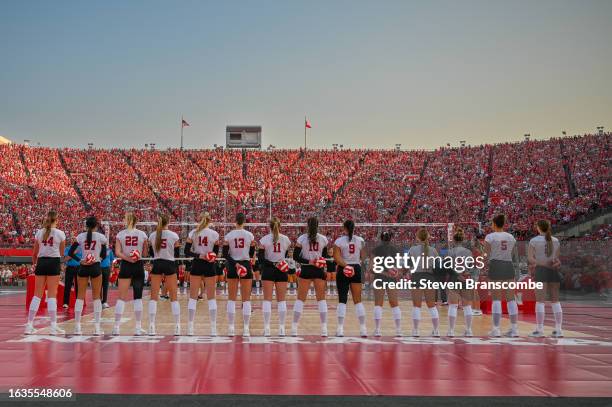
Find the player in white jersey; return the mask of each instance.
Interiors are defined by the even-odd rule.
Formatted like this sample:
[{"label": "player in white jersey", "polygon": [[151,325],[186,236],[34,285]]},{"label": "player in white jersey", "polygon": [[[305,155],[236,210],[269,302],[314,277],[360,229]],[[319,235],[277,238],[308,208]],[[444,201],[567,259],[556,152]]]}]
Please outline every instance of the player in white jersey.
[{"label": "player in white jersey", "polygon": [[[463,307],[463,311],[466,329],[463,336],[469,337],[473,336],[472,329],[472,310],[473,290],[459,289],[453,289],[448,292],[449,303],[448,316],[448,329],[447,336],[454,337],[454,333],[457,315],[459,300],[462,299]],[[466,262],[465,259],[472,257],[472,251],[464,246],[465,235],[462,228],[457,228],[453,236],[454,246],[448,252],[447,256],[454,258],[455,269],[450,271],[450,277],[449,281],[464,284],[466,280],[471,278],[471,274],[472,268],[465,267]]]},{"label": "player in white jersey", "polygon": [[211,336],[216,336],[217,303],[215,298],[216,290],[216,257],[219,248],[218,243],[219,237],[219,233],[209,227],[212,218],[208,212],[204,212],[198,225],[194,230],[190,231],[185,248],[185,255],[193,258],[192,266],[190,276],[190,298],[188,304],[188,335],[194,335],[194,324],[198,297],[200,288],[203,280],[205,286],[211,323]]},{"label": "player in white jersey", "polygon": [[133,212],[128,212],[125,216],[126,229],[119,232],[116,237],[115,246],[115,253],[117,258],[121,259],[120,270],[118,278],[119,298],[115,306],[115,322],[112,335],[120,335],[120,324],[125,306],[125,302],[129,301],[128,294],[130,284],[133,289],[133,303],[136,326],[134,334],[138,336],[147,333],[142,328],[142,319],[143,307],[142,296],[145,278],[144,269],[144,264],[141,258],[147,256],[148,248],[148,238],[146,233],[136,228],[136,218]]},{"label": "player in white jersey", "polygon": [[344,321],[346,314],[346,306],[348,299],[348,293],[350,289],[360,327],[360,334],[363,338],[367,336],[365,309],[361,301],[362,285],[362,277],[361,262],[365,257],[365,240],[359,236],[354,235],[355,222],[351,220],[346,220],[343,225],[344,235],[335,240],[333,253],[334,259],[337,265],[336,280],[338,293],[337,322],[337,336],[341,337],[344,336]]},{"label": "player in white jersey", "polygon": [[419,325],[421,318],[421,309],[423,297],[424,297],[429,312],[433,327],[431,335],[435,337],[440,336],[439,331],[439,313],[435,304],[436,290],[431,288],[424,288],[423,285],[436,280],[433,272],[434,264],[434,260],[438,258],[438,253],[436,249],[430,246],[429,240],[430,236],[426,229],[422,228],[416,232],[417,244],[409,248],[408,256],[416,263],[415,269],[411,270],[411,281],[415,287],[411,292],[413,307],[412,311],[413,327],[412,335],[416,337],[420,336],[419,329]]},{"label": "player in white jersey", "polygon": [[536,228],[539,235],[530,240],[528,250],[528,259],[530,271],[534,274],[535,281],[543,283],[544,287],[540,290],[536,290],[536,330],[529,336],[536,337],[544,336],[545,304],[547,293],[550,297],[551,305],[553,311],[555,322],[555,328],[552,333],[552,337],[562,337],[562,309],[559,300],[560,279],[559,270],[561,264],[559,259],[560,251],[560,244],[558,239],[552,236],[551,229],[551,223],[547,220],[541,220],[536,223]]},{"label": "player in white jersey", "polygon": [[279,323],[279,336],[285,336],[286,300],[286,296],[289,266],[286,260],[287,256],[287,252],[291,244],[290,239],[285,235],[280,233],[280,220],[275,217],[270,220],[270,233],[264,236],[259,243],[258,257],[260,266],[262,270],[262,274],[264,297],[262,306],[264,321],[264,336],[270,336],[270,324],[273,290],[276,289],[276,296],[278,305]]},{"label": "player in white jersey", "polygon": [[154,259],[151,274],[151,286],[150,299],[148,308],[149,314],[149,327],[148,334],[154,336],[156,333],[155,321],[157,312],[157,304],[159,296],[159,288],[163,278],[163,286],[170,296],[171,304],[171,308],[175,323],[174,336],[180,335],[180,307],[177,297],[177,266],[175,260],[179,253],[180,239],[176,233],[168,229],[169,217],[165,214],[161,214],[158,220],[156,231],[150,234],[149,241],[153,249]]},{"label": "player in white jersey", "polygon": [[[78,272],[78,289],[77,298],[75,304],[75,329],[74,334],[79,336],[82,332],[81,325],[81,319],[87,287],[91,279],[94,315],[94,335],[103,335],[100,324],[102,308],[102,304],[100,298],[101,294],[102,278],[100,266],[100,260],[106,257],[107,247],[108,241],[106,236],[96,231],[98,226],[98,221],[94,216],[90,216],[85,220],[86,232],[80,233],[69,249],[68,256],[80,262],[81,266]],[[79,259],[75,252],[81,247],[82,257]]]},{"label": "player in white jersey", "polygon": [[235,304],[237,297],[238,285],[240,288],[242,303],[243,325],[243,336],[246,337],[250,336],[249,326],[251,313],[251,304],[250,299],[252,288],[252,281],[253,277],[252,262],[255,252],[255,239],[252,233],[244,229],[244,225],[246,218],[243,213],[238,213],[235,218],[236,224],[236,228],[224,236],[223,249],[223,256],[226,260],[228,292],[227,310],[228,326],[228,336],[234,336],[235,332],[234,324],[235,316]]},{"label": "player in white jersey", "polygon": [[307,220],[307,225],[308,233],[298,237],[293,253],[293,259],[301,265],[301,271],[298,277],[298,289],[297,298],[294,304],[293,313],[293,321],[291,331],[292,336],[297,336],[298,332],[298,325],[303,311],[304,301],[305,301],[312,282],[314,284],[316,299],[318,303],[318,308],[320,316],[321,328],[321,336],[325,337],[328,335],[327,330],[327,306],[325,294],[326,282],[326,260],[322,256],[323,250],[328,246],[328,241],[326,237],[318,232],[318,218],[312,217]]},{"label": "player in white jersey", "polygon": [[[511,234],[504,231],[506,220],[505,215],[499,214],[492,218],[492,227],[494,232],[488,234],[485,238],[485,251],[489,259],[489,280],[500,282],[510,282],[515,280],[515,263],[518,263],[518,256],[515,238]],[[508,313],[511,324],[511,329],[505,333],[506,336],[513,337],[518,337],[518,307],[515,297],[514,290],[491,289],[492,301],[492,319],[493,327],[488,336],[497,337],[501,337],[501,331],[500,327],[502,314],[502,297],[506,296]]]},{"label": "player in white jersey", "polygon": [[46,286],[47,290],[47,305],[48,313],[51,323],[51,328],[50,333],[53,335],[66,333],[57,326],[57,289],[60,277],[61,257],[64,251],[66,238],[64,232],[56,228],[57,224],[57,213],[54,211],[49,211],[43,223],[43,228],[36,231],[32,259],[33,267],[35,270],[35,290],[34,295],[30,303],[27,322],[25,330],[25,334],[32,334],[36,331],[33,326],[35,317],[40,305],[42,297]]}]

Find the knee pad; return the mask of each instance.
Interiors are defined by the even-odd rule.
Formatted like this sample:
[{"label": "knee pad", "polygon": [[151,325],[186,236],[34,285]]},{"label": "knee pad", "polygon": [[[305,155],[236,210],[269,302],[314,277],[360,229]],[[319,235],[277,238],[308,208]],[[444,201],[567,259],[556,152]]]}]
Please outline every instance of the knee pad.
[{"label": "knee pad", "polygon": [[303,301],[299,300],[296,300],[294,304],[294,312],[301,313],[302,313],[303,309],[303,305],[304,305]]},{"label": "knee pad", "polygon": [[448,315],[450,317],[456,317],[457,315],[458,305],[456,304],[451,304],[450,306],[449,304]]},{"label": "knee pad", "polygon": [[197,306],[197,300],[190,298],[188,302],[188,310],[196,310]]},{"label": "knee pad", "polygon": [[415,306],[412,310],[412,319],[416,320],[420,320],[421,318],[421,309],[416,307]]},{"label": "knee pad", "polygon": [[227,313],[231,314],[235,314],[235,301],[229,300],[228,300],[226,305]]},{"label": "knee pad", "polygon": [[321,313],[326,313],[327,311],[327,305],[326,300],[320,300],[322,301],[318,301],[318,311]]},{"label": "knee pad", "polygon": [[245,315],[250,316],[251,312],[251,302],[249,301],[244,301],[242,304],[242,311],[243,315]]},{"label": "knee pad", "polygon": [[393,307],[392,310],[393,319],[396,320],[401,319],[401,314],[402,316],[401,310],[399,306],[395,306],[397,307]]},{"label": "knee pad", "polygon": [[377,320],[381,320],[382,318],[383,310],[381,306],[375,306],[374,309],[374,319]]},{"label": "knee pad", "polygon": [[365,309],[362,302],[361,304],[361,302],[355,305],[355,311],[358,317],[362,317],[365,316]]},{"label": "knee pad", "polygon": [[430,316],[433,319],[439,318],[439,314],[437,309],[434,305],[434,307],[428,308]]},{"label": "knee pad", "polygon": [[264,300],[262,304],[262,311],[265,313],[271,313],[271,310],[272,306],[271,301],[268,301]]},{"label": "knee pad", "polygon": [[345,317],[346,313],[346,304],[344,303],[339,303],[337,307],[337,316],[340,317]]},{"label": "knee pad", "polygon": [[142,311],[143,309],[143,304],[142,299],[135,299],[134,302],[134,311]]},{"label": "knee pad", "polygon": [[208,300],[208,306],[209,310],[216,310],[217,308],[217,304],[216,299],[210,299],[212,300]]},{"label": "knee pad", "polygon": [[125,303],[124,301],[119,299],[120,300],[117,300],[115,307],[115,314],[121,315],[124,311]]},{"label": "knee pad", "polygon": [[492,303],[492,313],[499,314],[503,313],[502,312],[502,304],[500,300],[494,300]]},{"label": "knee pad", "polygon": [[278,306],[278,311],[287,311],[287,308],[286,301],[280,301],[282,302],[278,302],[277,308]]},{"label": "knee pad", "polygon": [[560,313],[562,312],[562,308],[560,302],[554,302],[556,303],[552,303],[551,306],[554,313]]}]

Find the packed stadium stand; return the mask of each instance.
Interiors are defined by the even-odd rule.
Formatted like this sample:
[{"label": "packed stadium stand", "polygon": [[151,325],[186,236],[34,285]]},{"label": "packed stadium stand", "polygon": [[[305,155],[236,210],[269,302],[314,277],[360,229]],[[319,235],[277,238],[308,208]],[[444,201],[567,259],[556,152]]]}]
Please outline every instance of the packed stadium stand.
[{"label": "packed stadium stand", "polygon": [[[158,210],[170,212],[174,221],[195,221],[202,210],[208,210],[215,220],[230,219],[236,211],[245,211],[250,222],[265,222],[269,218],[270,193],[274,212],[284,222],[299,222],[311,215],[317,215],[324,222],[338,222],[348,217],[361,222],[451,222],[468,225],[483,222],[494,213],[503,212],[508,215],[512,231],[520,236],[530,237],[535,219],[547,218],[557,225],[567,223],[611,205],[611,158],[609,146],[612,133],[459,148],[441,148],[434,151],[356,150],[276,150],[270,151],[216,150],[144,150],[60,149],[11,144],[0,145],[0,244],[4,246],[28,246],[46,211],[52,207],[58,211],[62,228],[72,237],[81,229],[84,217],[91,212],[103,220],[120,221],[126,209],[136,210],[140,219],[153,220]],[[610,237],[610,227],[603,227],[592,235]]]}]

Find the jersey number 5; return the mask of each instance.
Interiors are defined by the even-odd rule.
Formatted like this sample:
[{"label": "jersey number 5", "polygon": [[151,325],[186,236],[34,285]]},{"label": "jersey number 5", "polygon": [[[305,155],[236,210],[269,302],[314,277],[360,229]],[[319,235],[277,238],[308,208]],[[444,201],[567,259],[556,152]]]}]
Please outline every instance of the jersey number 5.
[{"label": "jersey number 5", "polygon": [[500,244],[500,248],[502,251],[506,251],[507,249],[507,241],[501,241]]}]

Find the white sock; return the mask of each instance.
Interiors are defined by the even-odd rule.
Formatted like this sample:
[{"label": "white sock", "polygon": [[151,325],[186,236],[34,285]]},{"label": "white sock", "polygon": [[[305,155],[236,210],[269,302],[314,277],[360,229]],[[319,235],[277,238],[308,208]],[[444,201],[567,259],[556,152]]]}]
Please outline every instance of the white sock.
[{"label": "white sock", "polygon": [[449,307],[448,312],[449,330],[454,331],[456,323],[457,316],[458,306],[457,304],[450,304]]},{"label": "white sock", "polygon": [[507,302],[507,305],[509,317],[513,331],[514,329],[515,331],[518,327],[518,306],[515,300],[511,300]]},{"label": "white sock", "polygon": [[233,326],[235,321],[235,301],[231,300],[228,300],[226,306],[227,313],[228,325]]},{"label": "white sock", "polygon": [[339,326],[343,326],[344,321],[346,313],[346,304],[342,303],[339,303],[337,307],[337,318],[338,324]]},{"label": "white sock", "polygon": [[251,302],[249,301],[243,301],[242,305],[243,323],[246,326],[248,326],[250,322],[251,312]]},{"label": "white sock", "polygon": [[211,326],[215,326],[216,325],[217,313],[217,304],[216,299],[209,299],[208,302],[209,314],[211,322]]},{"label": "white sock", "polygon": [[99,324],[100,322],[102,310],[102,304],[100,299],[95,299],[93,302],[94,316],[94,320],[96,324]]},{"label": "white sock", "polygon": [[286,301],[279,301],[277,307],[278,307],[279,321],[279,325],[284,326],[285,324],[287,309]]},{"label": "white sock", "polygon": [[366,313],[365,310],[363,303],[359,302],[361,303],[356,304],[355,307],[356,314],[358,318],[360,326],[365,326]]},{"label": "white sock", "polygon": [[381,322],[383,314],[383,310],[382,306],[375,306],[373,311],[375,326],[376,330],[379,330],[381,325]]},{"label": "white sock", "polygon": [[41,302],[41,298],[36,296],[34,296],[30,304],[29,308],[28,319],[28,323],[33,323],[34,320],[39,308]]},{"label": "white sock", "polygon": [[48,298],[47,301],[48,314],[50,319],[51,326],[56,326],[57,320],[57,302],[56,298]]},{"label": "white sock", "polygon": [[194,323],[197,305],[197,300],[192,298],[191,297],[188,301],[188,320],[189,324],[193,324]]},{"label": "white sock", "polygon": [[135,299],[133,302],[134,313],[135,317],[136,327],[137,329],[141,329],[142,323],[142,318],[143,304],[142,299]]},{"label": "white sock", "polygon": [[76,299],[75,304],[75,322],[80,325],[81,317],[84,305],[84,300],[80,299]]},{"label": "white sock", "polygon": [[119,326],[124,311],[125,303],[122,299],[118,299],[115,306],[115,326]]},{"label": "white sock", "polygon": [[562,329],[563,316],[562,309],[560,302],[556,302],[551,304],[551,305],[554,315],[556,330],[559,331]]},{"label": "white sock", "polygon": [[543,302],[536,302],[535,308],[536,316],[536,330],[540,332],[543,332],[544,327],[545,315],[545,303]]},{"label": "white sock", "polygon": [[401,310],[399,306],[397,306],[392,308],[392,315],[395,323],[396,329],[400,330],[399,329],[401,328],[401,323],[402,315]]},{"label": "white sock", "polygon": [[419,328],[419,324],[421,317],[421,309],[415,306],[412,310],[413,328],[414,330],[418,330]]},{"label": "white sock", "polygon": [[472,328],[472,318],[473,320],[472,306],[470,305],[465,305],[463,310],[466,328],[466,330],[471,330]]},{"label": "white sock", "polygon": [[178,301],[172,301],[171,304],[171,308],[172,312],[175,322],[176,326],[180,324],[180,305]]},{"label": "white sock", "polygon": [[157,309],[157,301],[153,300],[150,300],[148,304],[149,319],[149,323],[151,324],[155,324]]},{"label": "white sock", "polygon": [[327,312],[328,310],[326,300],[320,300],[322,301],[318,301],[318,309],[320,316],[320,320],[321,324],[326,324],[327,322]]},{"label": "white sock", "polygon": [[264,300],[262,303],[262,310],[264,321],[264,326],[269,328],[271,316],[271,310],[272,306],[271,301]]},{"label": "white sock", "polygon": [[492,303],[492,320],[493,326],[494,328],[498,328],[500,327],[502,311],[502,305],[500,300],[493,300]]},{"label": "white sock", "polygon": [[304,302],[299,299],[295,301],[293,311],[294,315],[293,316],[293,323],[296,324],[299,322],[303,310]]},{"label": "white sock", "polygon": [[437,309],[434,305],[434,307],[429,308],[429,311],[433,327],[434,330],[438,330],[439,326],[439,314]]}]

